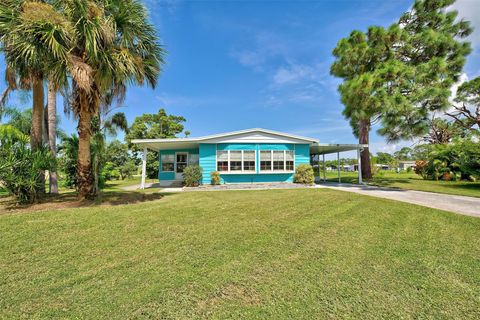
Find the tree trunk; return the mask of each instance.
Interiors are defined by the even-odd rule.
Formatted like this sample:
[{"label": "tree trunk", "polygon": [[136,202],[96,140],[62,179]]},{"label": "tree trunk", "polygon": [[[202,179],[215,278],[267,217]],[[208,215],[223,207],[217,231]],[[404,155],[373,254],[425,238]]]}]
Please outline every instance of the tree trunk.
[{"label": "tree trunk", "polygon": [[[52,154],[56,159],[56,91],[53,84],[49,83],[48,90],[48,140],[49,146]],[[50,171],[49,176],[49,186],[50,190],[49,190],[51,194],[58,194],[58,180],[56,171]]]},{"label": "tree trunk", "polygon": [[43,132],[44,110],[44,95],[43,78],[33,78],[33,96],[32,119],[32,126],[30,140],[32,150],[38,149],[42,144]]},{"label": "tree trunk", "polygon": [[[44,114],[44,96],[43,77],[34,77],[32,86],[33,95],[32,118],[32,125],[30,138],[30,142],[32,150],[36,150],[42,146],[43,140]],[[45,193],[45,174],[42,170],[39,175],[38,180],[38,184],[39,186],[36,191],[36,198],[43,196]]]},{"label": "tree trunk", "polygon": [[92,132],[91,124],[93,112],[91,112],[90,104],[89,100],[84,92],[79,92],[78,96],[79,115],[78,113],[79,120],[77,129],[79,137],[79,146],[78,153],[77,172],[78,194],[78,199],[94,199],[96,195],[93,186],[92,161],[91,160],[91,151],[90,147]]},{"label": "tree trunk", "polygon": [[[371,179],[372,177],[370,157],[369,148],[365,147],[360,155],[361,159],[361,163],[362,177],[364,179]],[[370,119],[359,120],[359,144],[369,144]]]}]

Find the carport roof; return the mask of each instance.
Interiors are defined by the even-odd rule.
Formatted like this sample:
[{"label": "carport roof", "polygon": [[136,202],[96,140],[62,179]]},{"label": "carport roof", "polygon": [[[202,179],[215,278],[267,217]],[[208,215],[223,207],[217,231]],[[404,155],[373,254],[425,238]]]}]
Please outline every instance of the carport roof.
[{"label": "carport roof", "polygon": [[361,150],[369,145],[365,144],[327,144],[315,143],[310,146],[310,154],[320,154],[318,155],[327,154],[356,150]]}]

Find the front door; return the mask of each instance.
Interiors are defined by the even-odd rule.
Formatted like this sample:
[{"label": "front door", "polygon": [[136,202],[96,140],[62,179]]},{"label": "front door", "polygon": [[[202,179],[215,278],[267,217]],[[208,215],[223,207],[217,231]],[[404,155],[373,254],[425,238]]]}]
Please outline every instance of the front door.
[{"label": "front door", "polygon": [[185,168],[188,164],[188,153],[184,152],[180,153],[176,153],[175,158],[176,156],[175,169],[175,179],[178,180],[183,180],[183,172]]}]

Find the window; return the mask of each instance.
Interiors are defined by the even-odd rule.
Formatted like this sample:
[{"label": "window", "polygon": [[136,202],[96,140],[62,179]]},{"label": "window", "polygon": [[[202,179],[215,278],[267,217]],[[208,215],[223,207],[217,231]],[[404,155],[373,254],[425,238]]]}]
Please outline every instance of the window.
[{"label": "window", "polygon": [[188,161],[189,165],[198,165],[199,163],[199,155],[197,154],[189,154],[189,158]]},{"label": "window", "polygon": [[177,153],[176,156],[176,172],[179,173],[183,173],[184,170],[188,163],[188,154],[186,153]]},{"label": "window", "polygon": [[292,151],[287,151],[285,152],[286,158],[286,166],[285,170],[288,171],[293,171],[294,169],[294,152]]},{"label": "window", "polygon": [[256,151],[252,150],[230,150],[228,151],[217,151],[217,170],[221,172],[236,172],[240,173],[245,172],[256,172]]},{"label": "window", "polygon": [[276,171],[282,171],[285,169],[284,166],[284,158],[285,154],[284,151],[273,151],[273,170]]},{"label": "window", "polygon": [[162,165],[161,167],[161,171],[166,172],[173,172],[174,170],[174,155],[172,154],[162,154],[161,157],[161,161]]},{"label": "window", "polygon": [[294,151],[286,150],[287,151],[271,150],[261,150],[260,153],[260,171],[279,172],[289,172],[294,171]]},{"label": "window", "polygon": [[268,151],[261,151],[260,154],[260,171],[271,171],[272,168],[271,165],[272,154],[270,150]]},{"label": "window", "polygon": [[246,171],[254,171],[256,170],[255,165],[255,151],[251,150],[253,151],[243,151],[243,170]]},{"label": "window", "polygon": [[228,151],[217,151],[217,170],[220,171],[228,171]]}]

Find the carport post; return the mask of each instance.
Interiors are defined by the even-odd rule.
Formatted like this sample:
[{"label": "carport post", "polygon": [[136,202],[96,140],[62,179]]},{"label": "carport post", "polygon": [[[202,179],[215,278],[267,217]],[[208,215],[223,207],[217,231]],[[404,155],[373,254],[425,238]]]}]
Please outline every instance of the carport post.
[{"label": "carport post", "polygon": [[325,154],[322,155],[323,161],[323,181],[326,182],[326,174],[325,159]]},{"label": "carport post", "polygon": [[358,167],[358,178],[359,184],[361,184],[363,183],[362,178],[361,161],[361,151],[359,147],[357,150]]},{"label": "carport post", "polygon": [[340,170],[340,159],[339,152],[337,152],[337,163],[338,179],[339,183],[341,183]]},{"label": "carport post", "polygon": [[143,150],[142,161],[142,171],[141,180],[141,184],[140,188],[143,189],[145,189],[145,186],[146,170],[147,152],[147,148],[145,146]]}]

